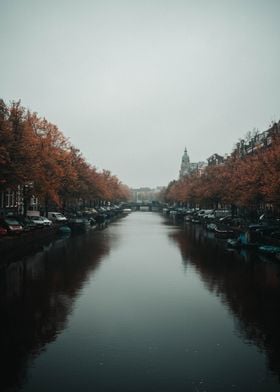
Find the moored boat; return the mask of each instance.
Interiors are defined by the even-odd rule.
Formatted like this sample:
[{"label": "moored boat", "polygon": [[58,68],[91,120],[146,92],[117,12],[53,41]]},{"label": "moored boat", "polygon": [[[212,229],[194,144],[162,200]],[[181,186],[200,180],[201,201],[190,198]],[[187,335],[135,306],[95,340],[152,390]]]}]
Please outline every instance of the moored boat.
[{"label": "moored boat", "polygon": [[236,235],[234,231],[230,229],[222,229],[216,228],[215,227],[214,232],[216,238],[225,239],[234,238]]},{"label": "moored boat", "polygon": [[239,248],[237,249],[244,248],[256,248],[260,245],[256,242],[250,242],[250,237],[247,232],[243,233],[240,233],[238,237],[236,238],[229,238],[227,241],[227,242],[228,247],[235,248]]},{"label": "moored boat", "polygon": [[277,259],[279,259],[280,251],[280,246],[266,245],[261,245],[263,246],[259,246],[258,249],[259,251],[268,255],[275,256],[276,256]]},{"label": "moored boat", "polygon": [[88,219],[80,218],[71,218],[70,220],[69,218],[68,226],[71,228],[72,232],[82,232],[87,231],[90,227],[90,222]]},{"label": "moored boat", "polygon": [[71,228],[67,225],[63,225],[58,228],[58,232],[63,235],[67,235],[71,234]]}]

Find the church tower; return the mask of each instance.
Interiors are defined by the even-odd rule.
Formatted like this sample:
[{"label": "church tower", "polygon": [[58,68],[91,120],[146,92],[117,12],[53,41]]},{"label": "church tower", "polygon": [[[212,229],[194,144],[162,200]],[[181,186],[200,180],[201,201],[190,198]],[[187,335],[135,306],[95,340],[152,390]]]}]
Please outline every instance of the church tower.
[{"label": "church tower", "polygon": [[185,147],[184,153],[182,157],[181,165],[179,174],[179,178],[181,178],[185,176],[190,174],[192,170],[191,169],[190,159],[187,152],[187,150]]}]

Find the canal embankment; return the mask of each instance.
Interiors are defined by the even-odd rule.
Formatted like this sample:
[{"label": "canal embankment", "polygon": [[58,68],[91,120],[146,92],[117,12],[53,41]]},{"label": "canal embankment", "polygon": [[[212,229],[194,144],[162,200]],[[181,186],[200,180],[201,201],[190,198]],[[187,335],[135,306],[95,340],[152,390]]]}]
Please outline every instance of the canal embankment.
[{"label": "canal embankment", "polygon": [[175,224],[160,214],[148,212],[134,212],[123,219],[117,219],[104,230],[89,231],[85,234],[56,240],[39,252],[19,262],[12,263],[1,271],[0,332],[2,354],[5,359],[0,387],[3,392],[62,391],[95,391],[151,392],[242,391],[279,392],[279,328],[280,266],[275,263],[263,263],[245,259],[239,254],[228,252],[220,245],[222,241],[195,224],[183,226]]}]

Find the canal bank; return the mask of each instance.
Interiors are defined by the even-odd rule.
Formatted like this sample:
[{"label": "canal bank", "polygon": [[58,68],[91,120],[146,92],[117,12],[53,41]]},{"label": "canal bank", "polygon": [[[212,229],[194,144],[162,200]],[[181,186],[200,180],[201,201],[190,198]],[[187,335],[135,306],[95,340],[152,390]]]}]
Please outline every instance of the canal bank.
[{"label": "canal bank", "polygon": [[0,237],[0,267],[14,261],[20,260],[41,250],[53,241],[62,237],[73,236],[86,233],[88,231],[98,230],[106,228],[111,223],[115,220],[121,218],[126,215],[122,210],[116,212],[109,215],[101,214],[97,215],[94,220],[92,217],[88,218],[80,217],[70,218],[63,223],[54,223],[50,225],[25,229],[19,234],[7,235]]},{"label": "canal bank", "polygon": [[8,391],[10,387],[22,391],[78,391],[192,391],[279,391],[279,342],[278,338],[279,314],[279,269],[277,265],[247,262],[206,241],[199,228],[185,229],[172,224],[158,213],[136,212],[111,224],[106,230],[66,239],[61,239],[30,258],[17,263],[11,263],[1,275],[1,344],[5,365],[1,390]]}]

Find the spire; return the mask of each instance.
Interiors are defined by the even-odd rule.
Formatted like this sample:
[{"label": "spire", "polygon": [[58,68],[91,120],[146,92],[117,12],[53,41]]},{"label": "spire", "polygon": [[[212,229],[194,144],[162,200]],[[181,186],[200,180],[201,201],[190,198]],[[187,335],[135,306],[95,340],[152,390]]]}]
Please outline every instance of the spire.
[{"label": "spire", "polygon": [[181,165],[180,169],[179,178],[182,178],[184,175],[189,174],[190,174],[191,170],[190,158],[189,157],[187,152],[187,148],[185,147],[183,156],[182,157]]},{"label": "spire", "polygon": [[187,151],[186,146],[184,152],[184,153],[182,157],[182,162],[189,162],[190,161]]}]

